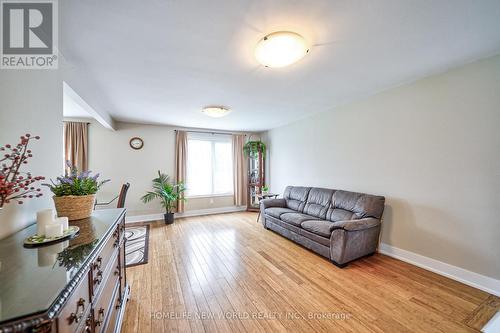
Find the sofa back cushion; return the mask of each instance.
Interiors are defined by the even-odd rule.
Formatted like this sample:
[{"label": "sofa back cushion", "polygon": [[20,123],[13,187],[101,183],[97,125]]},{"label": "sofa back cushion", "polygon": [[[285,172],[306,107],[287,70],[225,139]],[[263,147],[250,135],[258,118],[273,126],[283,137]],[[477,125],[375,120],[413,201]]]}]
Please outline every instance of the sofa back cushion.
[{"label": "sofa back cushion", "polygon": [[311,187],[288,186],[287,186],[284,192],[283,196],[286,201],[287,208],[289,208],[301,213],[302,213]]},{"label": "sofa back cushion", "polygon": [[331,204],[332,199],[334,190],[321,188],[311,188],[306,202],[304,208],[303,213],[325,220],[328,209]]},{"label": "sofa back cushion", "polygon": [[341,221],[365,218],[366,217],[372,217],[378,219],[380,219],[383,213],[385,201],[385,197],[360,193],[338,190],[334,192],[331,205],[326,214],[326,219],[333,221]]}]

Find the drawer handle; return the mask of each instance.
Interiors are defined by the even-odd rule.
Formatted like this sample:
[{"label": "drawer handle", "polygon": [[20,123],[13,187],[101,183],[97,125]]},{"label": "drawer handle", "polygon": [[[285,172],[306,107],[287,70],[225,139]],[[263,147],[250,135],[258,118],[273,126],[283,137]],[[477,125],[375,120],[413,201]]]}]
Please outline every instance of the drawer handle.
[{"label": "drawer handle", "polygon": [[90,315],[88,316],[85,322],[86,327],[85,325],[84,333],[85,332],[91,332],[92,330],[92,320]]},{"label": "drawer handle", "polygon": [[96,261],[97,262],[93,264],[93,269],[95,270],[97,269],[98,271],[101,267],[102,263],[102,257],[98,257]]},{"label": "drawer handle", "polygon": [[[77,303],[77,307],[75,313],[71,313],[69,319],[69,324],[72,324],[73,322],[78,323],[82,318],[84,313],[85,307],[85,299],[81,298],[80,298]],[[79,309],[81,308],[81,310],[79,313]]]},{"label": "drawer handle", "polygon": [[104,308],[100,308],[100,310],[99,310],[97,319],[95,323],[96,326],[100,326],[103,323],[104,319]]},{"label": "drawer handle", "polygon": [[94,285],[99,285],[102,281],[102,271],[99,270],[97,273],[97,277],[93,279]]},{"label": "drawer handle", "polygon": [[121,296],[117,301],[117,306],[116,304],[115,309],[117,309],[117,310],[121,308],[123,301],[121,298]]}]

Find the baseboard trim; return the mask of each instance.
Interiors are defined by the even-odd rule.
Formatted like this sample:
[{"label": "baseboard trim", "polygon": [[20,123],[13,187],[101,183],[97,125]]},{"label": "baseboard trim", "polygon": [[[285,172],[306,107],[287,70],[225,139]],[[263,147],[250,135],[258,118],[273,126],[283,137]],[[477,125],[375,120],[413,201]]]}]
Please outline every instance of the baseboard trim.
[{"label": "baseboard trim", "polygon": [[[178,218],[191,217],[196,216],[218,214],[236,212],[245,211],[247,206],[230,206],[228,207],[212,208],[196,210],[187,211],[183,213],[175,213],[175,217]],[[160,220],[164,219],[163,213],[152,214],[131,216],[126,216],[126,223],[144,222],[148,222]]]},{"label": "baseboard trim", "polygon": [[162,213],[158,213],[156,214],[148,214],[144,215],[126,216],[125,221],[127,223],[146,222],[150,222],[159,220],[163,220],[163,218],[164,218]]},{"label": "baseboard trim", "polygon": [[183,213],[176,213],[175,215],[179,218],[196,216],[207,215],[226,213],[237,212],[245,211],[248,208],[245,206],[228,206],[230,207],[213,208],[203,209],[197,210],[187,211]]},{"label": "baseboard trim", "polygon": [[492,294],[500,297],[500,280],[489,277],[455,266],[412,252],[405,250],[383,243],[382,242],[379,246],[378,252],[385,255],[401,260],[422,268],[465,284]]},{"label": "baseboard trim", "polygon": [[489,320],[481,330],[481,332],[486,333],[496,333],[500,332],[500,311],[497,311],[495,315]]}]

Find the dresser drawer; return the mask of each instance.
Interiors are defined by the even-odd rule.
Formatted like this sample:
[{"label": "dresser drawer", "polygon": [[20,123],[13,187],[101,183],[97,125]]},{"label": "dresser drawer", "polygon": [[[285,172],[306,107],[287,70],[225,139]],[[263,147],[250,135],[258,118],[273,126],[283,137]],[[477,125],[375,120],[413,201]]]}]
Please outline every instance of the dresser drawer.
[{"label": "dresser drawer", "polygon": [[66,303],[58,317],[58,332],[65,333],[74,332],[84,324],[90,312],[91,306],[89,291],[89,280],[88,278],[89,274],[87,271],[70,298]]},{"label": "dresser drawer", "polygon": [[94,261],[91,267],[92,271],[92,295],[95,296],[98,289],[103,282],[103,274],[106,269],[110,259],[119,245],[120,241],[120,225],[118,225],[113,232],[112,236],[108,239],[106,243],[97,257]]},{"label": "dresser drawer", "polygon": [[103,330],[107,319],[110,313],[114,310],[114,305],[110,303],[112,302],[113,295],[117,286],[119,286],[119,270],[118,257],[117,255],[112,258],[112,263],[109,268],[110,268],[106,273],[106,280],[102,280],[104,284],[97,298],[93,303],[95,328],[95,331],[98,332]]},{"label": "dresser drawer", "polygon": [[117,321],[118,315],[121,310],[120,291],[120,287],[118,284],[115,286],[115,290],[112,298],[111,305],[108,316],[104,332],[114,332]]}]

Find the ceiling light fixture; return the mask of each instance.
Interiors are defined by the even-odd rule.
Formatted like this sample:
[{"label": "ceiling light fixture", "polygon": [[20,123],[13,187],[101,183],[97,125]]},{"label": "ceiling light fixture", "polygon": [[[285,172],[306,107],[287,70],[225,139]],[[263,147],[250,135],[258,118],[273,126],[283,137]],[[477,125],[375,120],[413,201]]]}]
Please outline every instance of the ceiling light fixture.
[{"label": "ceiling light fixture", "polygon": [[302,59],[309,51],[309,47],[305,39],[300,35],[296,33],[287,31],[279,31],[267,35],[259,41],[255,50],[255,57],[261,64],[267,67],[273,67],[275,68],[288,66]]},{"label": "ceiling light fixture", "polygon": [[225,116],[231,112],[231,110],[227,108],[219,106],[211,106],[203,108],[202,112],[207,115],[211,117],[218,118]]}]

